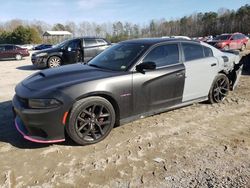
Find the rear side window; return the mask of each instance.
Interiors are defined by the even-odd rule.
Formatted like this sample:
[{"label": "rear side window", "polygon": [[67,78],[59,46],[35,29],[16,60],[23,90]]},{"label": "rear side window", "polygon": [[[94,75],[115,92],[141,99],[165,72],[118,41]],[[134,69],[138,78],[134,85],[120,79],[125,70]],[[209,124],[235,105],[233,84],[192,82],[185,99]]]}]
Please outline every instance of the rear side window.
[{"label": "rear side window", "polygon": [[241,34],[239,34],[239,39],[243,39],[246,38],[245,35]]},{"label": "rear side window", "polygon": [[5,46],[5,50],[7,51],[15,49],[12,47],[14,46]]},{"label": "rear side window", "polygon": [[212,57],[213,56],[213,52],[209,47],[203,46],[204,52],[205,57]]},{"label": "rear side window", "polygon": [[108,43],[102,39],[96,39],[96,40],[98,43],[98,45],[106,45]]},{"label": "rear side window", "polygon": [[97,43],[95,39],[84,39],[85,45],[85,47],[90,47],[97,46]]},{"label": "rear side window", "polygon": [[185,61],[189,61],[199,59],[204,57],[203,51],[203,47],[202,46],[197,44],[184,43],[183,44],[182,43],[183,49]]},{"label": "rear side window", "polygon": [[156,67],[160,67],[164,66],[171,65],[179,63],[179,51],[178,44],[166,44],[168,45],[164,45],[156,47],[151,51],[150,51],[144,59],[143,62],[155,62],[156,66]]}]

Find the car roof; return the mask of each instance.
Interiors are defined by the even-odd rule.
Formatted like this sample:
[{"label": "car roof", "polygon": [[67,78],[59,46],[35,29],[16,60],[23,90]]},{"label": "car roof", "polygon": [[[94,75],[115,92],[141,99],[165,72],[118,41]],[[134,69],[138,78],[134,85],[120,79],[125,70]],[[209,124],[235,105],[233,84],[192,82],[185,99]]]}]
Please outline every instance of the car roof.
[{"label": "car roof", "polygon": [[100,37],[96,37],[87,36],[83,37],[78,37],[70,39],[68,40],[81,39],[102,39],[106,40],[107,39]]},{"label": "car roof", "polygon": [[190,42],[199,43],[199,41],[190,40],[179,38],[139,38],[141,39],[137,39],[127,40],[120,43],[133,43],[137,44],[150,45],[150,46],[156,44],[166,42]]}]

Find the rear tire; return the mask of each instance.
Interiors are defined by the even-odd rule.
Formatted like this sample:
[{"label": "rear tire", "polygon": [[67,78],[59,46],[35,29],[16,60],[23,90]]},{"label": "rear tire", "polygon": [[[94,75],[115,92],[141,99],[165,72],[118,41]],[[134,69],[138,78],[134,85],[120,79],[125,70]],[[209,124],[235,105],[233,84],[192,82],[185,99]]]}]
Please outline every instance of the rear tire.
[{"label": "rear tire", "polygon": [[49,68],[53,68],[61,66],[61,62],[62,64],[61,58],[60,58],[56,56],[53,56],[49,58],[48,62],[48,66]]},{"label": "rear tire", "polygon": [[74,105],[70,114],[68,123],[66,126],[66,130],[70,138],[77,143],[81,145],[85,145],[92,144],[99,142],[108,136],[108,135],[114,126],[115,122],[115,112],[113,107],[109,101],[101,97],[89,97],[84,99],[77,101]]},{"label": "rear tire", "polygon": [[23,57],[19,54],[16,54],[15,59],[17,60],[21,60],[22,58]]},{"label": "rear tire", "polygon": [[215,103],[219,103],[223,101],[228,94],[229,92],[229,81],[228,77],[224,74],[218,74],[214,80],[210,89],[208,97],[208,101],[212,104]]}]

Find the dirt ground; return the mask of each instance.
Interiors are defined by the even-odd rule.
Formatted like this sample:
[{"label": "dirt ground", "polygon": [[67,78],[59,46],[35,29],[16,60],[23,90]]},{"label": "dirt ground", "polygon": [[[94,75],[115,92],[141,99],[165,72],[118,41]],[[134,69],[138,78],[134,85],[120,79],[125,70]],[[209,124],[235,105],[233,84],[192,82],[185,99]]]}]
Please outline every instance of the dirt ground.
[{"label": "dirt ground", "polygon": [[222,104],[216,104],[212,105],[204,103],[195,104],[187,107],[138,120],[114,129],[108,137],[100,143],[88,146],[78,146],[71,142],[67,141],[61,144],[43,145],[32,143],[23,139],[14,128],[11,107],[11,102],[15,85],[23,79],[36,71],[31,64],[29,57],[25,60],[19,61],[0,61],[0,187],[131,187],[250,187],[250,60],[246,61],[241,79],[237,88]]}]

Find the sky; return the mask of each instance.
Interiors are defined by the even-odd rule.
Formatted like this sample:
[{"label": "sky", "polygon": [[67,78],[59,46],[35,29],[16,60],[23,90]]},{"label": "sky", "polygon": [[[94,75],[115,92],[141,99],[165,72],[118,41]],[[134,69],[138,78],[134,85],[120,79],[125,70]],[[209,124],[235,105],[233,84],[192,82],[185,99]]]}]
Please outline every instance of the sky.
[{"label": "sky", "polygon": [[0,11],[0,22],[4,22],[13,19],[20,19],[30,21],[39,20],[44,21],[50,24],[59,23],[64,23],[71,21],[78,23],[82,21],[86,21],[99,23],[119,21],[125,22],[126,21],[139,24],[145,24],[154,19],[161,19],[163,18],[167,20],[177,19],[194,13],[201,12],[216,11],[221,8],[226,8],[232,10],[236,10],[240,7],[246,4],[250,4],[250,0],[6,0],[1,2]]}]

